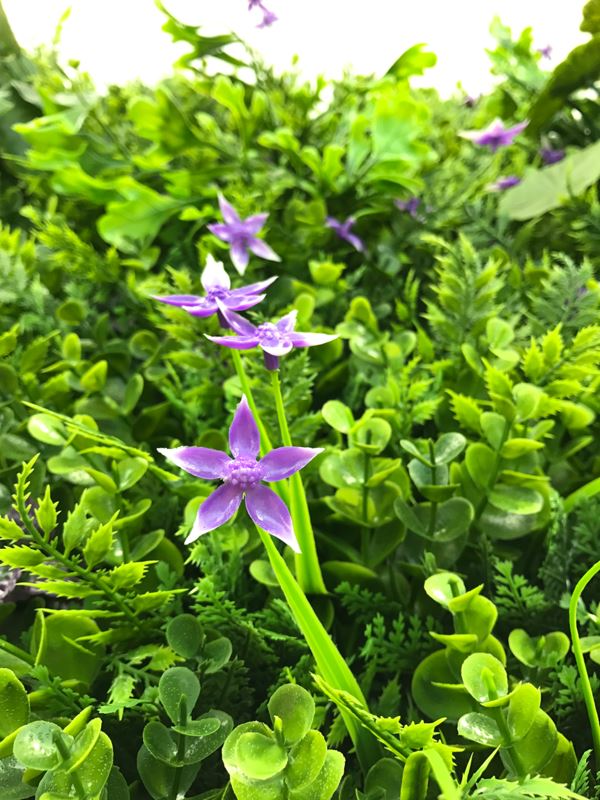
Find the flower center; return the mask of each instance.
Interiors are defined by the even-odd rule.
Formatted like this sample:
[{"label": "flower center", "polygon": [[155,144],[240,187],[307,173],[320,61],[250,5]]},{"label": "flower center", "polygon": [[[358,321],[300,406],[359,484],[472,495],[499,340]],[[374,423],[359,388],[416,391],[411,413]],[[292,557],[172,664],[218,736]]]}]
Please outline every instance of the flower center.
[{"label": "flower center", "polygon": [[275,324],[269,322],[265,322],[258,326],[258,335],[260,344],[267,345],[277,345],[283,343],[283,337],[281,333],[277,328]]},{"label": "flower center", "polygon": [[262,474],[259,462],[249,457],[243,456],[239,456],[228,465],[225,480],[245,491],[260,482]]},{"label": "flower center", "polygon": [[207,295],[207,299],[212,301],[218,299],[226,297],[228,293],[227,289],[223,287],[213,287],[208,290]]}]

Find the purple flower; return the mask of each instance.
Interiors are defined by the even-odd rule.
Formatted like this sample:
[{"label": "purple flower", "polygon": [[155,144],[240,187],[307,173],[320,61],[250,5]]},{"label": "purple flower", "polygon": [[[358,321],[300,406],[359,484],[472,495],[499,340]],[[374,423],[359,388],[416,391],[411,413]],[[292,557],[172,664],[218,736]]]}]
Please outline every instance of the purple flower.
[{"label": "purple flower", "polygon": [[496,152],[500,148],[510,145],[518,134],[522,132],[528,125],[527,121],[522,122],[512,127],[506,128],[500,119],[495,119],[488,128],[483,130],[469,131],[462,131],[459,135],[464,138],[471,140],[477,145],[489,147],[492,152]]},{"label": "purple flower", "polygon": [[542,160],[545,165],[551,165],[559,162],[564,159],[565,155],[565,151],[561,149],[553,149],[549,147],[542,147],[539,151]]},{"label": "purple flower", "polygon": [[236,410],[229,432],[229,443],[233,459],[222,451],[201,447],[159,448],[159,452],[176,465],[196,477],[224,482],[201,504],[192,530],[186,540],[186,544],[194,541],[204,534],[219,527],[233,517],[244,498],[247,512],[256,525],[283,541],[296,552],[300,552],[289,511],[284,503],[274,491],[263,485],[262,481],[274,482],[288,478],[308,464],[315,456],[322,452],[322,448],[284,447],[273,449],[259,460],[260,440],[259,431],[244,395]]},{"label": "purple flower", "polygon": [[521,179],[513,175],[500,177],[495,183],[490,184],[487,188],[491,191],[503,191],[517,185],[521,183]]},{"label": "purple flower", "polygon": [[544,46],[546,47],[538,48],[537,52],[539,53],[541,57],[550,60],[552,57],[552,47],[553,46],[549,45]]},{"label": "purple flower", "polygon": [[401,211],[408,212],[411,217],[418,220],[418,209],[421,203],[421,199],[413,196],[407,200],[394,199],[394,205]]},{"label": "purple flower", "polygon": [[326,226],[335,231],[340,238],[346,241],[354,247],[357,251],[362,252],[364,251],[364,243],[359,237],[351,232],[351,229],[355,223],[355,219],[352,217],[348,217],[345,222],[341,222],[333,217],[329,216],[326,219]]},{"label": "purple flower", "polygon": [[268,213],[257,214],[242,220],[231,204],[227,202],[223,196],[219,194],[219,205],[225,223],[216,223],[208,225],[209,230],[224,242],[230,243],[230,254],[232,262],[240,274],[244,274],[249,261],[249,251],[264,259],[275,261],[280,261],[280,257],[262,240],[255,236],[264,225],[268,217]]},{"label": "purple flower", "polygon": [[275,323],[265,322],[255,326],[246,319],[235,313],[221,307],[221,311],[228,324],[238,335],[234,336],[206,336],[213,342],[235,349],[246,350],[259,347],[263,350],[266,368],[272,370],[278,369],[280,357],[287,354],[295,347],[307,347],[325,344],[338,338],[338,336],[329,334],[295,332],[297,310],[292,311]]},{"label": "purple flower", "polygon": [[261,302],[265,296],[262,292],[276,280],[276,276],[269,279],[232,290],[230,280],[222,264],[209,255],[206,260],[206,264],[201,276],[201,283],[206,292],[205,296],[189,295],[179,295],[153,296],[154,299],[164,303],[182,308],[193,316],[206,318],[221,313],[217,301],[227,308],[236,311],[244,311]]},{"label": "purple flower", "polygon": [[272,11],[268,9],[263,6],[261,6],[263,13],[263,18],[261,22],[256,28],[262,29],[270,26],[279,19],[278,18],[277,15]]},{"label": "purple flower", "polygon": [[476,95],[478,96],[467,94],[464,98],[463,102],[465,107],[469,108],[473,108],[478,102],[481,96],[482,95]]}]

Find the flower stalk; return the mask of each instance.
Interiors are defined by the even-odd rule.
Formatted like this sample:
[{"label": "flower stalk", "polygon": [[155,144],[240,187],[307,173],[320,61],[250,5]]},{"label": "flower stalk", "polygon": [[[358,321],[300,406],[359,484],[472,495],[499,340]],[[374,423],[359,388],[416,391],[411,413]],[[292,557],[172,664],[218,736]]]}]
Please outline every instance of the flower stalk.
[{"label": "flower stalk", "polygon": [[[306,592],[310,594],[326,594],[327,590],[321,572],[309,510],[303,483],[298,472],[289,478],[289,500],[291,513],[295,531],[301,552],[295,556],[296,573],[301,587]],[[285,412],[279,375],[279,371],[275,370],[270,373],[278,421],[283,445],[291,448],[292,443]]]},{"label": "flower stalk", "polygon": [[[345,691],[352,695],[361,705],[366,706],[366,700],[354,675],[322,624],[271,538],[261,528],[256,527],[267,552],[271,566],[296,621],[313,655],[319,672],[326,681],[337,689]],[[380,749],[372,735],[358,724],[355,718],[347,711],[339,709],[355,748],[361,767],[365,774],[380,756]]]},{"label": "flower stalk", "polygon": [[583,575],[574,588],[569,605],[569,625],[572,643],[572,649],[581,681],[581,688],[591,728],[596,766],[600,765],[600,721],[581,645],[577,624],[577,607],[582,593],[592,579],[600,570],[600,560]]}]

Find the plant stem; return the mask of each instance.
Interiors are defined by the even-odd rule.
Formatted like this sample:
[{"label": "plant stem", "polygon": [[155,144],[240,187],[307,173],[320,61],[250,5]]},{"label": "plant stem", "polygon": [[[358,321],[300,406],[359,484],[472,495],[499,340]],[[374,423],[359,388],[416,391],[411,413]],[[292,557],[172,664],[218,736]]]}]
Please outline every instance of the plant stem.
[{"label": "plant stem", "polygon": [[[294,528],[301,552],[295,556],[296,572],[300,586],[304,592],[316,594],[326,594],[327,590],[325,586],[321,571],[304,487],[299,473],[295,473],[289,479],[289,499]],[[272,370],[271,374],[273,393],[282,441],[285,447],[293,446],[286,418],[278,370]]]},{"label": "plant stem", "polygon": [[[267,552],[271,566],[294,617],[312,653],[319,671],[327,683],[335,688],[349,693],[362,705],[366,706],[366,701],[353,673],[320,621],[299,584],[294,577],[270,536],[263,529],[257,528],[258,532]],[[349,712],[340,708],[340,712],[354,745],[362,769],[365,774],[380,756],[380,749],[372,735],[363,729]]]},{"label": "plant stem", "polygon": [[577,607],[581,594],[591,580],[600,570],[600,560],[595,565],[591,567],[577,583],[572,594],[569,605],[569,625],[572,642],[572,648],[581,681],[582,691],[591,729],[595,756],[596,768],[600,765],[600,722],[589,677],[586,666],[577,626]]},{"label": "plant stem", "polygon": [[370,534],[370,530],[366,523],[368,520],[368,507],[369,489],[367,485],[370,475],[370,457],[368,453],[364,451],[363,456],[363,473],[362,496],[362,507],[361,512],[363,525],[361,531],[361,557],[364,564],[368,564],[368,558]]}]

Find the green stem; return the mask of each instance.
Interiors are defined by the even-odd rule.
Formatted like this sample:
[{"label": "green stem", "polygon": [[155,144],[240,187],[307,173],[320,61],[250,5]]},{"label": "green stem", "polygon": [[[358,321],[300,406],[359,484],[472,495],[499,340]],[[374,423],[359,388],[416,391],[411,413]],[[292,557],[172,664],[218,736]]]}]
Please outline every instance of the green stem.
[{"label": "green stem", "polygon": [[[295,532],[301,552],[295,556],[296,574],[303,591],[314,594],[326,594],[327,590],[321,572],[307,500],[300,474],[297,472],[289,478],[289,501]],[[278,370],[272,370],[271,375],[273,392],[282,441],[285,447],[291,447],[292,443],[285,413]]]},{"label": "green stem", "polygon": [[240,352],[231,348],[231,353],[235,369],[243,392],[246,397],[249,406],[256,421],[259,430],[261,442],[261,456],[273,449],[273,445],[261,419],[255,402],[249,380],[244,368]]},{"label": "green stem", "polygon": [[[88,797],[87,793],[78,776],[75,769],[69,773],[69,777],[80,800],[84,800]],[[57,733],[54,737],[54,742],[61,756],[64,761],[68,760],[71,754],[69,749],[62,737],[62,733]]]},{"label": "green stem", "polygon": [[3,650],[28,663],[32,665],[36,662],[30,654],[18,647],[3,639],[0,639],[0,650]]},{"label": "green stem", "polygon": [[600,560],[595,565],[591,567],[577,583],[572,594],[569,605],[569,624],[572,642],[572,649],[581,680],[582,691],[591,728],[595,756],[596,768],[600,763],[600,722],[589,677],[586,666],[577,626],[577,607],[581,594],[591,580],[600,570]]},{"label": "green stem", "polygon": [[[294,577],[270,536],[263,529],[257,528],[258,532],[267,552],[271,566],[298,626],[310,648],[318,669],[325,681],[335,688],[349,693],[360,703],[366,707],[366,702],[356,678],[322,624],[309,602],[301,587]],[[350,736],[354,744],[361,767],[365,773],[380,756],[380,750],[373,736],[363,729],[349,712],[339,709]]]},{"label": "green stem", "polygon": [[370,457],[368,453],[364,451],[363,456],[363,473],[362,496],[362,507],[361,511],[363,526],[361,530],[361,557],[364,564],[368,563],[369,542],[370,538],[370,531],[367,525],[368,517],[368,507],[369,489],[367,485],[370,475]]}]

